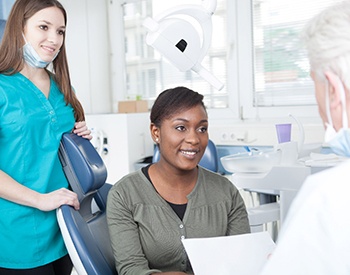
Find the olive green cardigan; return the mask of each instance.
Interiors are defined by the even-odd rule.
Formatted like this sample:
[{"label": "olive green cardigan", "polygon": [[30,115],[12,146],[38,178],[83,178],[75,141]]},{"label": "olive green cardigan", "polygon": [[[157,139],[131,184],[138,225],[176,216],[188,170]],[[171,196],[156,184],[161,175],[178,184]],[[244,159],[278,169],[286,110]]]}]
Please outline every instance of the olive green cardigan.
[{"label": "olive green cardigan", "polygon": [[192,273],[192,269],[181,240],[187,238],[211,237],[249,233],[250,229],[245,206],[243,200],[235,186],[226,178],[200,167],[198,180],[194,189],[188,196],[188,202],[183,221],[179,218],[170,206],[156,191],[152,184],[140,170],[126,176],[114,185],[110,191],[107,204],[107,216],[112,246],[114,253],[118,275],[145,275],[157,272],[178,271]]}]

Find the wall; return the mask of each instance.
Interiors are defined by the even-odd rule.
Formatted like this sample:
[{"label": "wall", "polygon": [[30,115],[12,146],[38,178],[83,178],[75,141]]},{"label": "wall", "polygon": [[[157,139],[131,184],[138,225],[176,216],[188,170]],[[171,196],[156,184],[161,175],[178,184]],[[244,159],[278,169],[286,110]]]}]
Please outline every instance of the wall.
[{"label": "wall", "polygon": [[68,14],[66,45],[72,84],[75,89],[79,99],[81,101],[86,113],[111,113],[110,69],[109,30],[108,25],[107,6],[107,2],[103,0],[61,0]]}]

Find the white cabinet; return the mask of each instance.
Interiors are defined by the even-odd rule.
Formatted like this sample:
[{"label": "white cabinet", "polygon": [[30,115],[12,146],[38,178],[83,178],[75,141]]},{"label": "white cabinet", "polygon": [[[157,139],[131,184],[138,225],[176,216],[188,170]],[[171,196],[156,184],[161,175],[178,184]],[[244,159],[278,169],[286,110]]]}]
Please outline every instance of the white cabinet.
[{"label": "white cabinet", "polygon": [[106,151],[108,150],[107,154],[101,153],[103,159],[107,167],[108,175],[107,182],[114,184],[118,180],[125,175],[135,170],[135,163],[148,156],[152,156],[154,144],[150,135],[150,126],[149,113],[134,113],[132,114],[102,114],[86,115],[86,121],[89,128],[93,128],[95,132],[100,132],[107,143],[103,145]]}]

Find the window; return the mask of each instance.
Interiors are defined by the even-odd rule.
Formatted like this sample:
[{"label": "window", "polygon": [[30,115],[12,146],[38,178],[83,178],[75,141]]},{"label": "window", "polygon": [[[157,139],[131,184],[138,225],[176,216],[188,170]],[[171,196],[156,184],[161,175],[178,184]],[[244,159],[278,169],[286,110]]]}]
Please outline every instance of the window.
[{"label": "window", "polygon": [[241,76],[239,78],[240,116],[244,118],[285,116],[291,113],[307,117],[318,117],[318,113],[314,93],[313,83],[309,76],[309,65],[305,50],[300,40],[300,34],[305,24],[315,15],[328,6],[341,0],[298,0],[294,1],[284,0],[253,0],[249,1],[237,0],[236,12],[237,16],[238,48],[238,65]]},{"label": "window", "polygon": [[306,52],[300,42],[300,35],[301,31],[308,20],[323,9],[336,1],[332,0],[296,0],[292,1],[284,0],[254,0],[252,11],[253,24],[254,62],[254,105],[259,106],[273,106],[314,105],[315,101],[313,90],[313,84],[309,76],[309,66]]},{"label": "window", "polygon": [[[145,43],[147,31],[142,25],[145,18],[149,16],[153,17],[174,6],[187,4],[198,5],[202,5],[200,0],[175,1],[153,0],[123,3],[124,22],[127,76],[127,83],[126,98],[133,98],[140,96],[145,99],[151,100],[155,99],[158,93],[167,88],[182,85],[186,86],[200,92],[205,95],[206,105],[211,108],[228,108],[228,95],[226,87],[220,91],[215,90],[214,88],[194,72],[181,72],[156,51]],[[212,37],[212,43],[209,52],[202,63],[203,67],[212,72],[215,72],[216,77],[225,82],[226,74],[226,15],[225,0],[219,0],[215,14],[212,16],[213,28],[223,30],[222,32],[213,32]],[[184,18],[186,21],[191,19]],[[198,32],[201,33],[200,27]]]},{"label": "window", "polygon": [[212,118],[245,119],[265,118],[286,116],[290,113],[308,117],[318,118],[318,113],[314,95],[313,84],[309,76],[309,67],[306,53],[299,40],[300,33],[307,21],[326,7],[342,0],[217,0],[217,9],[212,17],[213,27],[212,41],[209,52],[201,64],[208,70],[214,73],[225,85],[223,91],[218,91],[212,87],[204,80],[194,72],[180,72],[156,51],[145,43],[147,30],[141,25],[147,16],[153,17],[172,7],[185,4],[201,5],[202,0],[123,0],[122,5],[126,54],[125,55],[126,76],[127,82],[124,89],[124,98],[131,98],[141,97],[150,101],[154,100],[158,93],[167,88],[182,85],[189,87],[205,95],[205,102],[210,110]]}]

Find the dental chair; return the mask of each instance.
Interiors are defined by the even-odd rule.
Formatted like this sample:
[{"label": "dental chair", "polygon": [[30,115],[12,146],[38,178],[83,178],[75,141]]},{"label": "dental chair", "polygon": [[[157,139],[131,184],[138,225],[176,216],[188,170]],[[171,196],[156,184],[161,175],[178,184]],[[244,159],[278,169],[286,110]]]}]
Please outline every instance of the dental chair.
[{"label": "dental chair", "polygon": [[108,228],[106,218],[106,204],[108,192],[112,185],[105,183],[107,176],[107,170],[101,158],[89,140],[78,136],[74,134],[64,134],[62,138],[59,150],[59,156],[64,172],[72,190],[77,193],[80,204],[80,209],[76,211],[73,207],[66,205],[62,205],[57,211],[57,218],[69,255],[78,274],[99,275],[108,275],[117,274],[115,267],[114,259],[110,242]]},{"label": "dental chair", "polygon": [[[208,144],[204,153],[199,163],[199,165],[209,170],[214,172],[218,172],[218,154],[216,146],[213,141],[209,139]],[[159,161],[160,157],[159,147],[155,146],[152,162],[154,163]]]}]

